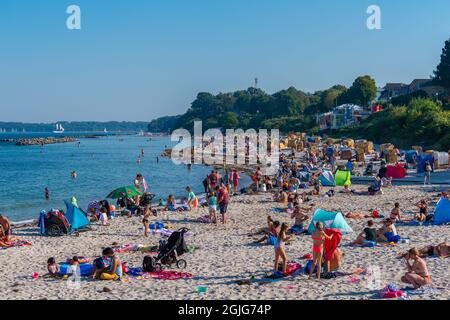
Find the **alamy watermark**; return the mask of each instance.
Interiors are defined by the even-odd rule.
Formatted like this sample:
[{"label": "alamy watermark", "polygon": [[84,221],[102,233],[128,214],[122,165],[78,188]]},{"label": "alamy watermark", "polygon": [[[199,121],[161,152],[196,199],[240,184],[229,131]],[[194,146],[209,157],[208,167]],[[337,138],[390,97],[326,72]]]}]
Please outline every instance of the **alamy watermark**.
[{"label": "alamy watermark", "polygon": [[67,29],[72,30],[80,30],[81,28],[81,8],[77,5],[70,5],[69,7],[68,5],[66,12],[69,16],[66,21],[66,25]]},{"label": "alamy watermark", "polygon": [[178,144],[172,149],[171,158],[175,164],[239,165],[260,165],[262,173],[266,175],[273,175],[277,173],[279,166],[279,129],[274,129],[270,130],[270,139],[267,129],[261,129],[257,132],[255,129],[242,130],[226,129],[225,137],[220,129],[210,129],[203,133],[202,125],[202,121],[194,121],[194,138],[187,129],[180,129],[174,130],[171,136],[171,141],[178,141]]},{"label": "alamy watermark", "polygon": [[380,30],[382,29],[381,20],[381,10],[380,6],[376,5],[370,5],[367,9],[367,14],[370,15],[367,19],[366,24],[368,29],[371,30]]}]

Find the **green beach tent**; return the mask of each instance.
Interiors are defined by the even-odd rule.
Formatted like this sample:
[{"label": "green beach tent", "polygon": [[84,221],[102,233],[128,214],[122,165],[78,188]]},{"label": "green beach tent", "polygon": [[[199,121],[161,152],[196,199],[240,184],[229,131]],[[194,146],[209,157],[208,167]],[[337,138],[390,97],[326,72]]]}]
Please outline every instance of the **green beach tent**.
[{"label": "green beach tent", "polygon": [[336,186],[347,186],[347,187],[351,186],[351,173],[352,172],[348,171],[337,170],[335,174],[335,180]]},{"label": "green beach tent", "polygon": [[68,222],[71,226],[71,232],[81,229],[89,225],[89,221],[86,214],[80,209],[76,207],[71,203],[67,201],[65,201],[66,206],[67,210],[65,215]]},{"label": "green beach tent", "polygon": [[315,226],[318,221],[322,222],[324,226],[324,229],[329,228],[342,230],[341,231],[343,234],[348,233],[352,233],[353,231],[351,227],[347,223],[344,217],[341,212],[329,212],[318,208],[315,212],[308,228],[308,233],[310,234],[317,229]]}]

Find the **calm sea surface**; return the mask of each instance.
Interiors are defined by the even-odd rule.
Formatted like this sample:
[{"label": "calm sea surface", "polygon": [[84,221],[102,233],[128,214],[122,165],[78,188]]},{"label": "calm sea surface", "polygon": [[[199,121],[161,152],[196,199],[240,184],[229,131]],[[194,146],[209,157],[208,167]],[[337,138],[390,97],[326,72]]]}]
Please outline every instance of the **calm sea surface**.
[{"label": "calm sea surface", "polygon": [[[180,196],[186,196],[185,186],[192,186],[195,192],[199,193],[203,192],[202,181],[211,168],[194,165],[190,171],[186,166],[173,164],[170,159],[160,157],[159,165],[156,160],[166,146],[172,146],[177,142],[171,142],[169,137],[155,137],[151,138],[136,136],[105,136],[97,139],[80,139],[79,148],[77,142],[53,145],[20,147],[10,143],[0,143],[0,213],[7,216],[13,221],[18,221],[37,218],[40,211],[55,208],[66,209],[63,200],[70,199],[73,195],[77,198],[79,206],[85,209],[89,201],[104,199],[108,193],[117,187],[131,185],[137,173],[142,173],[147,181],[151,192],[156,194],[156,200],[162,197],[166,198],[171,193]],[[42,134],[0,134],[0,139],[7,138],[47,136]],[[50,188],[50,200],[44,200],[44,187]],[[141,164],[136,163],[142,148],[145,153]],[[76,171],[79,176],[75,181],[71,178],[71,171]],[[249,182],[247,176],[243,183]]]}]

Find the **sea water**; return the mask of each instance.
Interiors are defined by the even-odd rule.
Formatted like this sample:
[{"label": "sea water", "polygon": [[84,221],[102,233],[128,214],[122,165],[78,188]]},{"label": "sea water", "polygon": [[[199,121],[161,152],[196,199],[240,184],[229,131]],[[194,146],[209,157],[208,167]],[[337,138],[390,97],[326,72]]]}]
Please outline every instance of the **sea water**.
[{"label": "sea water", "polygon": [[[37,218],[41,210],[48,210],[52,208],[65,209],[64,201],[76,196],[79,206],[85,210],[90,201],[103,199],[115,188],[132,184],[137,173],[142,173],[149,186],[149,191],[155,194],[155,201],[173,194],[177,197],[187,196],[186,186],[191,186],[196,194],[204,191],[202,181],[213,168],[194,164],[190,170],[184,165],[176,165],[168,158],[160,157],[166,146],[171,147],[178,142],[171,142],[170,137],[158,137],[124,136],[104,136],[96,139],[81,139],[77,142],[39,146],[16,146],[12,143],[0,143],[0,213],[7,216],[13,221],[20,221]],[[50,200],[45,200],[44,187],[49,187]],[[140,164],[136,163],[142,148],[145,152]],[[71,171],[77,171],[78,179],[72,179]],[[116,200],[110,200],[114,205]]]}]

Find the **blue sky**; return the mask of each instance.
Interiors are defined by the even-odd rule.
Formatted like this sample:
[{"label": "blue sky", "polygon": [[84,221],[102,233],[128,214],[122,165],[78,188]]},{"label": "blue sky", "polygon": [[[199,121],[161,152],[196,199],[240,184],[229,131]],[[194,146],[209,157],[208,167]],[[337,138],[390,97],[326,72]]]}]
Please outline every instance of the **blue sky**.
[{"label": "blue sky", "polygon": [[[63,120],[150,120],[159,116],[183,113],[201,90],[215,93],[247,88],[253,84],[254,77],[259,77],[259,87],[270,93],[292,86],[307,91],[324,89],[336,84],[350,85],[358,75],[372,74],[380,87],[387,82],[408,82],[415,78],[428,78],[438,63],[444,41],[450,38],[450,0],[316,0],[113,0],[1,0],[0,8],[0,121],[49,122]],[[66,8],[72,4],[80,5],[82,14],[82,30],[69,31],[66,27]],[[372,4],[380,5],[382,12],[382,30],[369,31],[366,27],[367,7]]]}]

